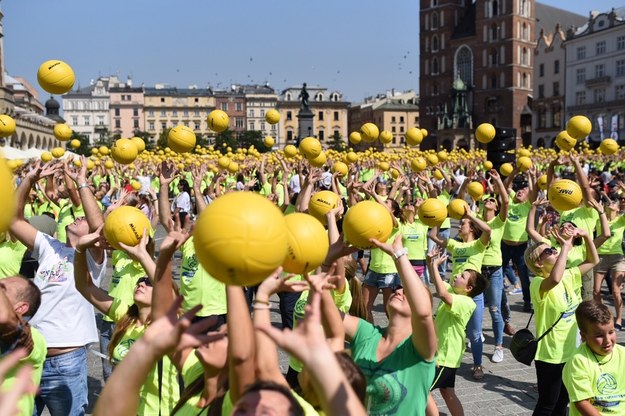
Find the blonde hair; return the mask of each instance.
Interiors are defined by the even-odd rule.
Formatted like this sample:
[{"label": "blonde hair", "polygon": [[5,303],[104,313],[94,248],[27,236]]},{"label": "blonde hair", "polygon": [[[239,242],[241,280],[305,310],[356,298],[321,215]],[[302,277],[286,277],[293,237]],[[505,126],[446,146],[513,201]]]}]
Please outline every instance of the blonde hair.
[{"label": "blonde hair", "polygon": [[542,268],[538,267],[537,264],[543,251],[550,246],[549,244],[542,242],[538,243],[530,243],[526,249],[524,253],[524,260],[528,268],[534,275],[539,276],[544,276],[544,272]]},{"label": "blonde hair", "polygon": [[352,303],[349,310],[349,315],[367,320],[367,312],[362,293],[362,285],[359,279],[355,275],[357,267],[357,262],[352,258],[345,259],[344,265],[345,269],[345,276],[348,281],[350,291],[352,296]]}]

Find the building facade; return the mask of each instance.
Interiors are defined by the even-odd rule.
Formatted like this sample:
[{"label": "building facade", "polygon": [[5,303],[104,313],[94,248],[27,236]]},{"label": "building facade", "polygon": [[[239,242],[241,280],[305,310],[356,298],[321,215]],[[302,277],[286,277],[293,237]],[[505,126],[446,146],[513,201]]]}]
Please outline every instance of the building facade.
[{"label": "building facade", "polygon": [[185,125],[194,130],[196,134],[211,136],[215,134],[208,128],[207,116],[215,107],[215,98],[211,89],[169,87],[165,85],[158,85],[150,88],[144,87],[144,106],[143,110],[145,121],[145,130],[154,138],[164,131],[172,128],[179,124]]},{"label": "building facade", "polygon": [[565,128],[565,107],[566,71],[566,51],[564,43],[570,28],[582,25],[587,19],[583,16],[571,13],[567,11],[536,3],[536,15],[541,18],[537,21],[538,38],[534,52],[534,60],[533,95],[532,145],[536,147],[552,147],[557,134]]},{"label": "building facade", "polygon": [[593,129],[588,139],[592,146],[596,146],[605,138],[611,137],[623,144],[625,131],[625,7],[603,13],[591,14],[584,25],[575,30],[568,31],[566,43],[566,119],[579,114],[587,116],[592,122]]},{"label": "building facade", "polygon": [[244,92],[242,88],[234,85],[228,90],[214,90],[215,104],[216,108],[226,112],[229,116],[229,129],[238,134],[246,130],[246,101]]},{"label": "building facade", "polygon": [[110,113],[109,115],[111,122],[110,130],[113,135],[129,138],[134,136],[136,132],[140,132],[145,131],[145,120],[143,112],[144,104],[144,94],[142,86],[134,89],[129,81],[126,85],[119,87],[113,87],[109,89],[109,105]]},{"label": "building facade", "polygon": [[[342,141],[346,142],[348,135],[348,112],[349,102],[344,101],[342,93],[335,91],[329,92],[327,88],[316,86],[307,86],[306,90],[309,95],[309,106],[314,115],[312,131],[308,132],[302,132],[302,135],[317,137],[324,146],[330,146],[336,134]],[[282,146],[296,143],[300,131],[298,115],[301,107],[301,100],[300,95],[303,85],[298,85],[286,89],[281,92],[277,106],[280,116],[277,145]]]},{"label": "building facade", "polygon": [[243,85],[235,88],[240,88],[244,95],[246,103],[246,122],[248,131],[260,131],[265,136],[272,136],[278,144],[281,139],[278,134],[278,128],[276,124],[272,125],[265,122],[265,115],[268,110],[276,108],[278,97],[274,89],[267,84],[263,85]]},{"label": "building facade", "polygon": [[450,112],[455,98],[453,87],[459,77],[464,85],[468,111],[474,125],[488,121],[496,126],[516,128],[517,140],[527,144],[531,142],[531,110],[529,104],[532,93],[533,63],[533,51],[535,47],[535,2],[531,0],[487,0],[479,2],[464,0],[420,0],[420,126],[432,132],[422,143],[422,148],[455,147],[465,142],[469,148],[475,145],[472,127],[464,126],[455,129],[452,143],[448,139],[443,142],[437,128],[445,117],[454,118]]},{"label": "building facade", "polygon": [[385,130],[391,132],[393,138],[388,147],[397,147],[405,145],[405,140],[404,136],[406,131],[411,128],[420,126],[419,109],[419,96],[413,91],[401,92],[397,92],[393,90],[373,97],[366,97],[363,103],[351,106],[349,109],[349,131],[359,131],[361,126],[368,122],[376,124],[381,131]]},{"label": "building facade", "polygon": [[80,87],[75,90],[69,92],[63,96],[63,112],[65,120],[75,132],[85,136],[89,139],[89,144],[94,144],[107,140],[111,130],[110,113],[109,105],[110,101],[109,92],[110,88],[118,88],[126,86],[116,75],[111,76],[101,77],[94,81],[87,87]]}]

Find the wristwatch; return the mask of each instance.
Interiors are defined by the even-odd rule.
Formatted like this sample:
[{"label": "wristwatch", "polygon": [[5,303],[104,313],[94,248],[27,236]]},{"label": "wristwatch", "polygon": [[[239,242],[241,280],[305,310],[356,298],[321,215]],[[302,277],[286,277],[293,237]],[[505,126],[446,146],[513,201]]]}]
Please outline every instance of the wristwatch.
[{"label": "wristwatch", "polygon": [[406,248],[402,248],[392,254],[395,260],[397,260],[401,257],[408,254],[408,249]]}]

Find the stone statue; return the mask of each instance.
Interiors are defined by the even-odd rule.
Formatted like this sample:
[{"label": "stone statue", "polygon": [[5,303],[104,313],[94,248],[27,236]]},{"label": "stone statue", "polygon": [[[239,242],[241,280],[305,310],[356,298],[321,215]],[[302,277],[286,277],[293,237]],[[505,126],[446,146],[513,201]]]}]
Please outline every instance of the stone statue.
[{"label": "stone statue", "polygon": [[303,83],[303,86],[299,95],[299,97],[301,100],[301,107],[300,105],[301,110],[309,110],[309,103],[308,98],[309,100],[309,94],[306,89],[306,83]]}]

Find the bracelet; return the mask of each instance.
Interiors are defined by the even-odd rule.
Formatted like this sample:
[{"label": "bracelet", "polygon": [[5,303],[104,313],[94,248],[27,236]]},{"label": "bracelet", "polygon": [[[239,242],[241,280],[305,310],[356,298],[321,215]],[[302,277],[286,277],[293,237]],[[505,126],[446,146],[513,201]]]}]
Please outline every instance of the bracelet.
[{"label": "bracelet", "polygon": [[605,211],[601,212],[599,212],[599,215],[605,214]]},{"label": "bracelet", "polygon": [[83,251],[80,251],[76,246],[75,251],[76,253],[83,254]]},{"label": "bracelet", "polygon": [[271,303],[267,300],[268,301],[257,299],[256,298],[253,302],[254,305],[259,304],[263,304],[269,306],[270,304]]},{"label": "bracelet", "polygon": [[155,198],[150,201],[154,202],[158,201],[158,198]]},{"label": "bracelet", "polygon": [[83,188],[89,188],[89,185],[85,183],[81,184],[76,188],[79,190]]},{"label": "bracelet", "polygon": [[397,260],[403,256],[407,255],[408,254],[408,250],[407,248],[403,248],[393,253],[393,256],[396,261]]},{"label": "bracelet", "polygon": [[254,304],[253,307],[254,310],[269,310],[271,309],[270,306],[266,305],[260,305]]}]

